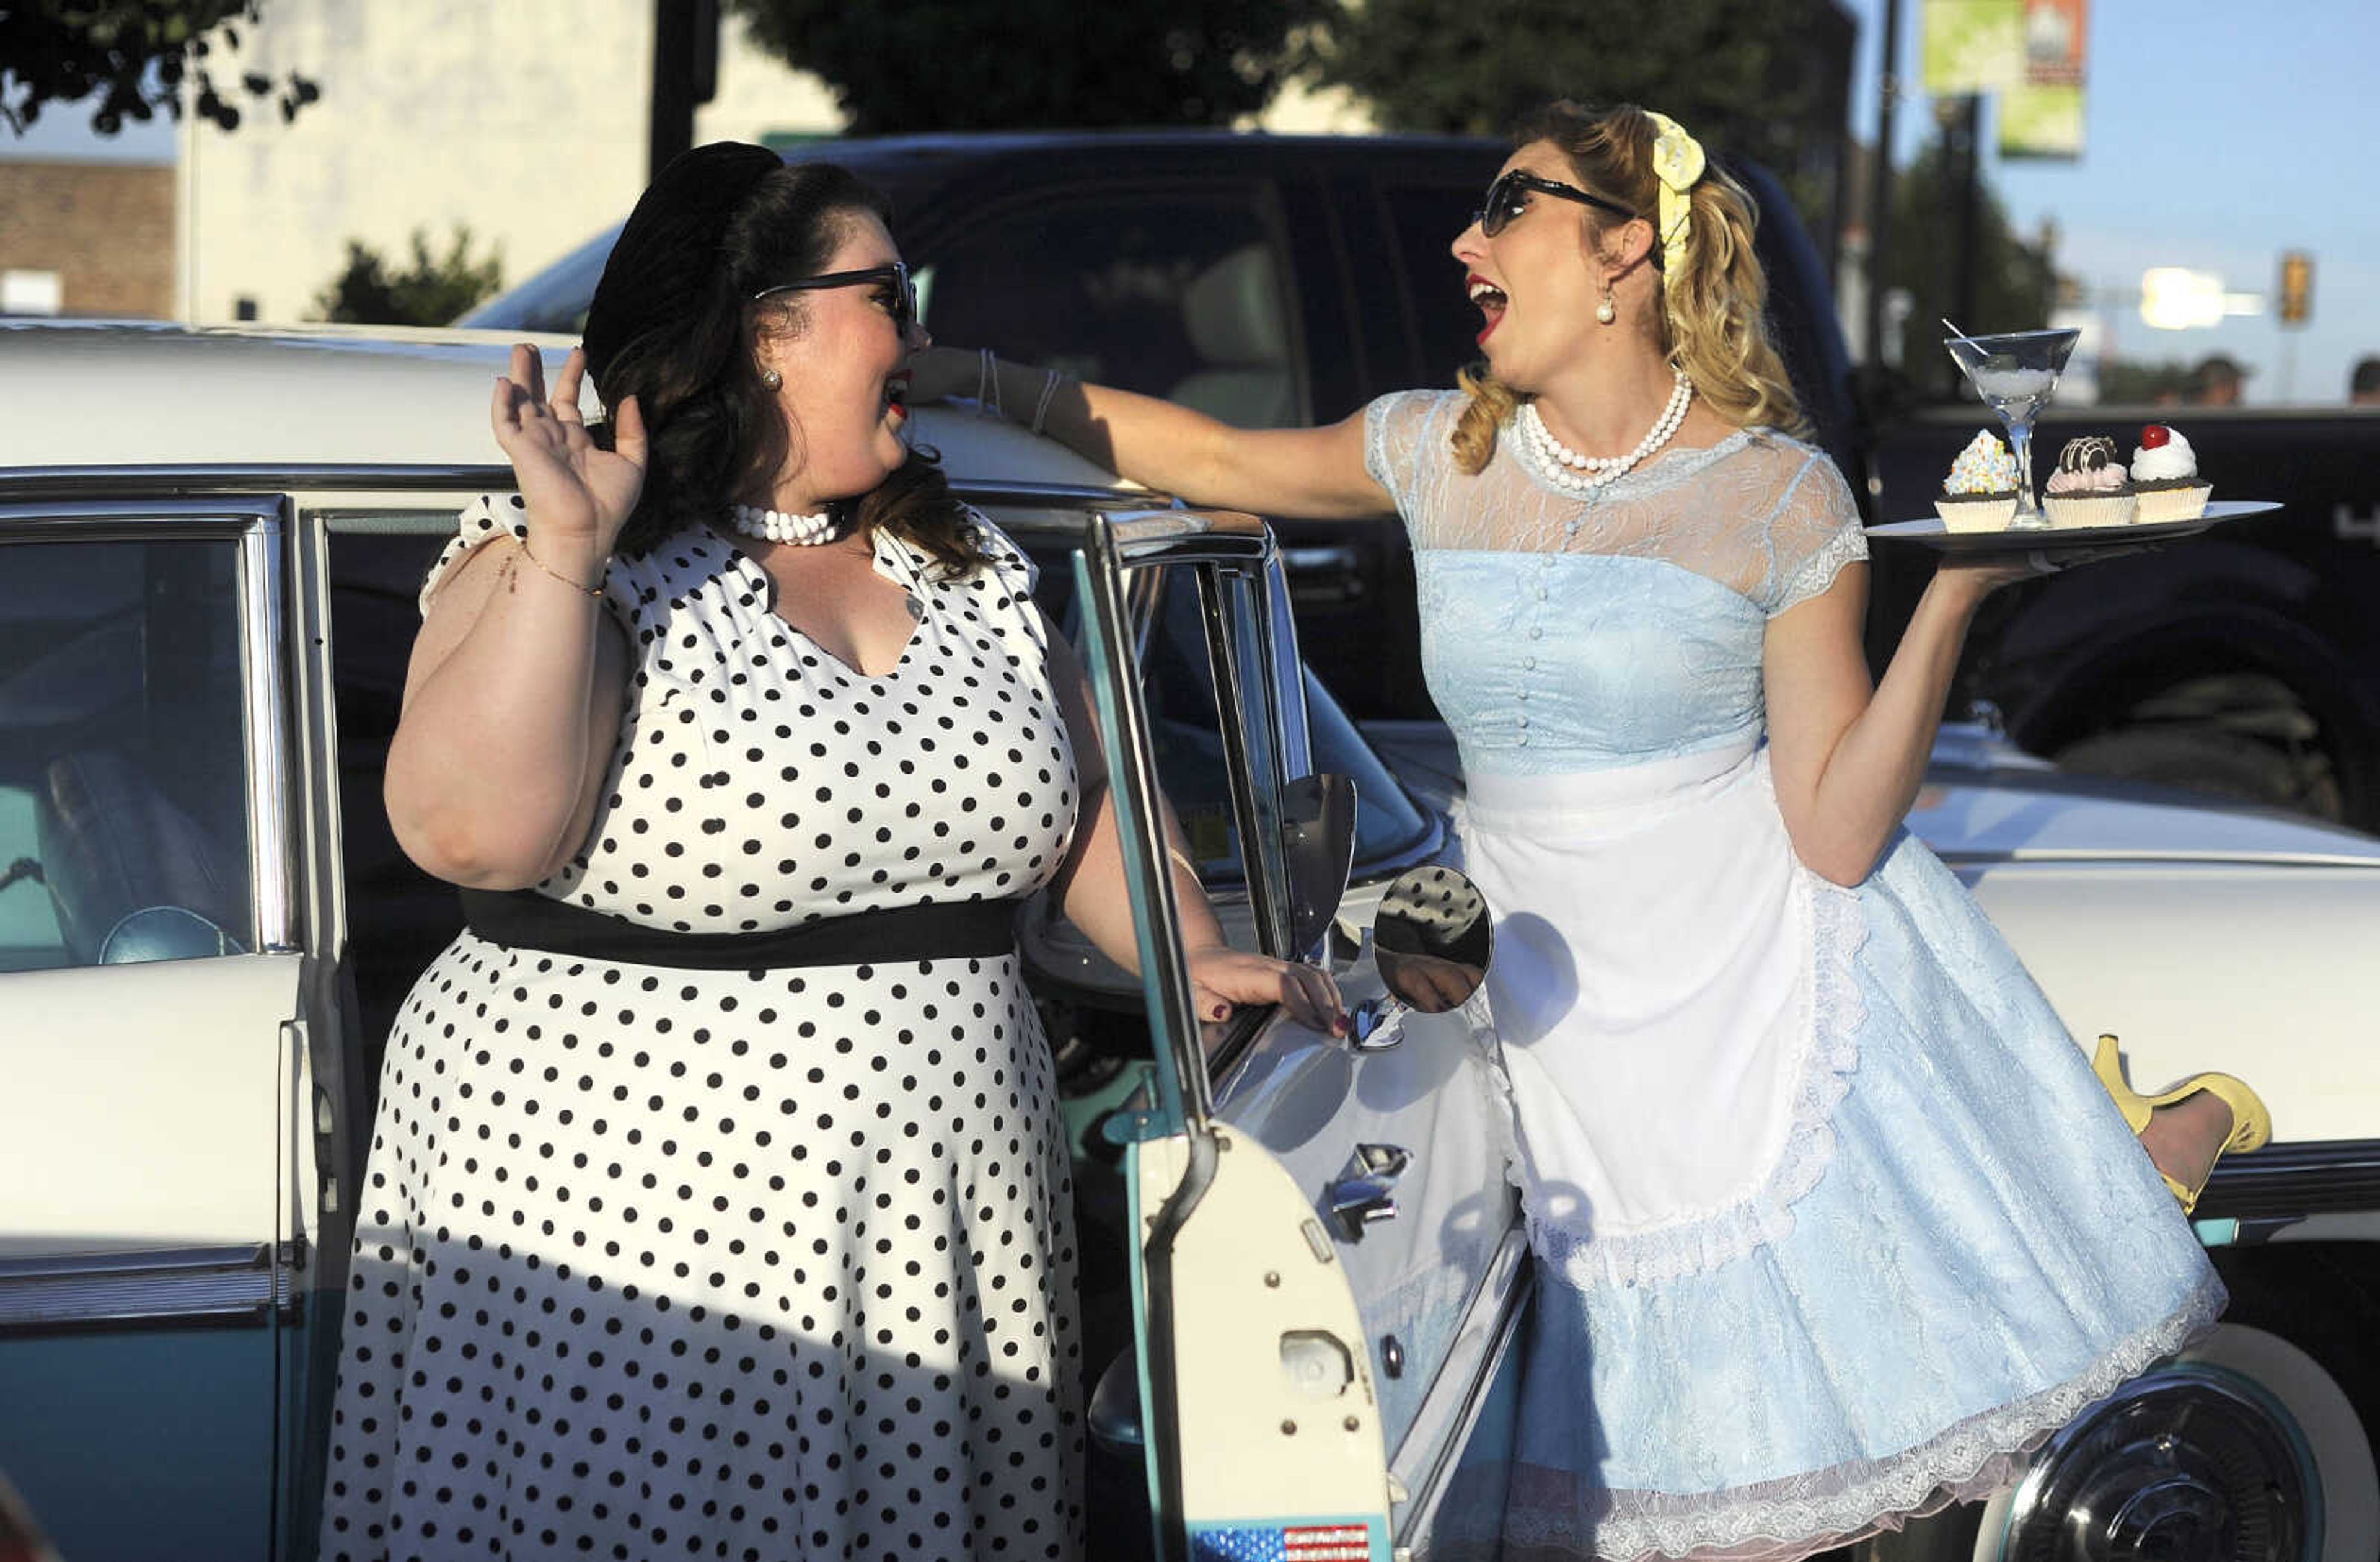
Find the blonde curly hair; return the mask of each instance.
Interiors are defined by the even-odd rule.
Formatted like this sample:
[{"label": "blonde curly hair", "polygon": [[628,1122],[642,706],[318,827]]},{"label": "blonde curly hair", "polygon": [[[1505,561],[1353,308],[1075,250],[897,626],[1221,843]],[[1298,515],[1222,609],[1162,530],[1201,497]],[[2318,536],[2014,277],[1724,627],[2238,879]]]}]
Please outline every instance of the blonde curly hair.
[{"label": "blonde curly hair", "polygon": [[[1715,412],[1738,427],[1764,426],[1801,434],[1807,425],[1766,323],[1767,281],[1753,250],[1756,211],[1742,185],[1713,165],[1693,187],[1684,263],[1677,275],[1662,275],[1663,307],[1655,312],[1659,347]],[[1563,153],[1583,187],[1655,219],[1660,189],[1652,156],[1658,129],[1648,113],[1632,104],[1593,110],[1565,100],[1549,104],[1523,121],[1512,138],[1517,147],[1546,140]],[[1462,372],[1459,383],[1470,398],[1451,439],[1460,467],[1471,474],[1483,470],[1493,453],[1499,431],[1521,403],[1519,393],[1497,381],[1483,360]],[[1585,215],[1597,243],[1620,221],[1590,209]]]}]

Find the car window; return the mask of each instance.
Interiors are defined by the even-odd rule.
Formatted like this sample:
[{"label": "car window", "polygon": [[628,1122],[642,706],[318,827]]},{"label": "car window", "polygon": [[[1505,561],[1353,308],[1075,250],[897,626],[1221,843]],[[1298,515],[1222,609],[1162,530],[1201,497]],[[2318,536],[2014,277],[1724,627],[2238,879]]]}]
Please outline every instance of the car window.
[{"label": "car window", "polygon": [[927,326],[944,342],[995,348],[1009,359],[1172,399],[1242,426],[1276,427],[1303,421],[1305,389],[1299,380],[1290,325],[1290,283],[1282,252],[1253,189],[1232,192],[1115,192],[1090,199],[1040,201],[993,215],[935,245],[924,262],[920,287]]},{"label": "car window", "polygon": [[[1223,773],[1215,701],[1194,577],[1187,570],[1171,570],[1144,656],[1144,686],[1161,787],[1178,813],[1200,862],[1201,877],[1212,887],[1243,883],[1237,831]],[[1310,754],[1316,772],[1349,775],[1357,788],[1355,873],[1359,878],[1419,849],[1430,839],[1435,823],[1410,797],[1322,683],[1308,669],[1304,676]],[[1082,639],[1074,610],[1074,580],[1062,554],[1030,536],[1026,543],[1042,565],[1034,596],[1046,613],[1078,646]]]},{"label": "car window", "polygon": [[237,549],[233,541],[170,540],[16,543],[0,550],[0,970],[16,970],[213,956],[256,947],[249,872],[247,749]]}]

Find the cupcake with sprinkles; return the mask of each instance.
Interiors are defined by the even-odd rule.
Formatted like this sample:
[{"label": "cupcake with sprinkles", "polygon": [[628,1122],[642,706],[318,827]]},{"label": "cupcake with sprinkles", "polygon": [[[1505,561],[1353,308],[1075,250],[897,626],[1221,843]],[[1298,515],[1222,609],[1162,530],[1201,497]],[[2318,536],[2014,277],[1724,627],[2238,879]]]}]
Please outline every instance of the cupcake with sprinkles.
[{"label": "cupcake with sprinkles", "polygon": [[2016,459],[2003,442],[1989,431],[1982,431],[1967,445],[1955,460],[1937,499],[1937,509],[1949,531],[1961,532],[2002,530],[2011,522],[2016,510],[2019,476]]}]

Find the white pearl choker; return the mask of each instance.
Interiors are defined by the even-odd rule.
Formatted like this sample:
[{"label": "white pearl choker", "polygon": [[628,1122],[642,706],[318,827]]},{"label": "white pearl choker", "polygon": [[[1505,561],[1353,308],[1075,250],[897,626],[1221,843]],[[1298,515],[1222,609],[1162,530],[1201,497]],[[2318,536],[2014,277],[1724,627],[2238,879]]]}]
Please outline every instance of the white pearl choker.
[{"label": "white pearl choker", "polygon": [[1546,475],[1559,486],[1578,493],[1589,492],[1622,475],[1665,445],[1681,426],[1693,397],[1693,384],[1682,369],[1673,369],[1675,385],[1663,412],[1637,446],[1624,457],[1591,458],[1573,451],[1555,438],[1546,427],[1534,402],[1523,403],[1516,416],[1517,430],[1546,470]]},{"label": "white pearl choker", "polygon": [[835,525],[829,513],[821,512],[814,515],[794,514],[739,503],[729,507],[728,523],[738,533],[779,543],[802,546],[821,544],[835,540]]}]

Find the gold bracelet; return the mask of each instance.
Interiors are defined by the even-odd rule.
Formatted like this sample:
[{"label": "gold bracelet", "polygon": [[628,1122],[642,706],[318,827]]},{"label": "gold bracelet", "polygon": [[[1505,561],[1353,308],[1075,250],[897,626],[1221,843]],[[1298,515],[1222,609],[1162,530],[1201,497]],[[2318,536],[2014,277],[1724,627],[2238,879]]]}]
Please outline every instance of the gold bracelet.
[{"label": "gold bracelet", "polygon": [[1167,851],[1169,858],[1190,873],[1195,881],[1199,877],[1198,865],[1178,848],[1169,846]]},{"label": "gold bracelet", "polygon": [[595,586],[584,586],[547,567],[536,557],[530,548],[527,537],[520,539],[520,553],[538,569],[576,591],[599,599],[602,596],[601,569],[607,567],[611,556],[608,553],[602,556],[599,569],[599,580]]}]

